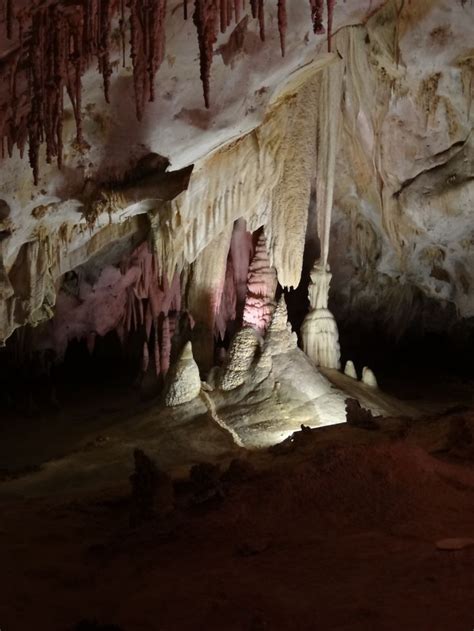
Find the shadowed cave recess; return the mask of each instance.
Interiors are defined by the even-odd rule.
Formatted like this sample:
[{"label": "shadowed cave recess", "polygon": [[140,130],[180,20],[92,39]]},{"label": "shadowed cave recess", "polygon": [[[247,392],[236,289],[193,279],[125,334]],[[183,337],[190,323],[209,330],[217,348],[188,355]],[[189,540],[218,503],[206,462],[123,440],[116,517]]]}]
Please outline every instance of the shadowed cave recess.
[{"label": "shadowed cave recess", "polygon": [[469,0],[5,0],[0,2],[0,439],[1,563],[9,579],[0,603],[0,629],[60,631],[269,630],[463,630],[473,628],[474,556],[474,4]]}]

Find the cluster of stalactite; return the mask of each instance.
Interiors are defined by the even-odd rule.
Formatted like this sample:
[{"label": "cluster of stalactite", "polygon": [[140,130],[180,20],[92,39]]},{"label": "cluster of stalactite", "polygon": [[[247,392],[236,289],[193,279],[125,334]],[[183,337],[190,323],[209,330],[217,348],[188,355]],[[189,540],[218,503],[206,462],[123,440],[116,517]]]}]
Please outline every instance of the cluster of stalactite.
[{"label": "cluster of stalactite", "polygon": [[[125,62],[125,11],[128,7],[130,28],[130,50],[133,66],[137,118],[142,118],[146,100],[154,101],[155,76],[164,58],[167,0],[77,0],[42,2],[31,1],[27,7],[15,11],[14,0],[3,0],[3,13],[7,37],[13,40],[11,49],[0,62],[0,80],[9,87],[10,98],[6,106],[0,112],[0,134],[3,149],[5,139],[9,156],[16,144],[22,155],[28,139],[30,163],[37,183],[40,146],[45,143],[48,163],[55,157],[61,167],[64,97],[66,90],[70,98],[76,122],[78,147],[82,147],[82,76],[95,57],[103,79],[105,98],[109,101],[109,90],[112,68],[110,60],[112,19],[119,12],[119,28]],[[206,108],[210,106],[210,76],[215,44],[220,30],[223,34],[233,22],[238,24],[246,4],[245,0],[194,0],[193,20],[197,29],[200,58],[200,71]],[[282,55],[284,55],[287,26],[287,0],[277,0],[278,22]],[[261,40],[265,41],[265,0],[250,0],[250,9],[253,17],[258,20]],[[323,33],[323,0],[309,0],[312,21],[315,33]],[[329,48],[335,0],[326,0]],[[183,17],[188,18],[188,0],[183,0]]]},{"label": "cluster of stalactite", "polygon": [[75,339],[85,339],[89,352],[93,352],[98,336],[104,336],[113,330],[125,346],[132,333],[141,346],[141,368],[144,373],[152,367],[157,376],[166,376],[172,360],[173,339],[188,339],[193,322],[186,312],[182,312],[181,299],[182,289],[179,275],[175,274],[170,281],[159,270],[156,257],[146,241],[122,261],[119,268],[112,266],[105,266],[92,285],[80,271],[73,292],[67,282],[58,294],[54,317],[49,323],[46,336],[42,342],[43,347],[51,349],[58,361],[64,356],[69,343]]}]

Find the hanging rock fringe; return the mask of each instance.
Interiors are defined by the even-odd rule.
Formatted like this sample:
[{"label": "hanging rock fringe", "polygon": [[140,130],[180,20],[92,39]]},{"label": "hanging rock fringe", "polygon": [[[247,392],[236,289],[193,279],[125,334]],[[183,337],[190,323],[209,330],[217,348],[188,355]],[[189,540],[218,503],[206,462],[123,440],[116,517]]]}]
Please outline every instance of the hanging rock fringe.
[{"label": "hanging rock fringe", "polygon": [[[95,57],[103,82],[105,100],[109,101],[111,66],[111,27],[114,16],[118,13],[123,66],[125,65],[126,18],[124,8],[128,8],[137,119],[142,119],[146,100],[154,101],[155,76],[164,60],[167,0],[52,0],[48,2],[33,2],[26,8],[15,11],[14,0],[2,0],[2,6],[7,38],[13,40],[15,34],[14,23],[18,23],[18,35],[15,47],[5,55],[0,63],[0,80],[9,87],[10,99],[0,113],[0,139],[10,155],[16,145],[22,156],[27,139],[29,143],[29,158],[36,184],[38,183],[40,147],[45,143],[47,163],[55,158],[61,168],[64,97],[66,89],[72,104],[76,125],[77,145],[83,147],[82,122],[82,77]],[[240,0],[194,0],[193,20],[196,27],[200,54],[200,71],[206,108],[210,107],[210,79],[212,60],[219,29],[224,34],[233,21],[238,24],[246,4]],[[287,26],[287,0],[278,0],[277,7],[281,52],[284,57]],[[253,18],[258,20],[261,41],[265,40],[265,0],[249,0]],[[323,0],[310,0],[312,22],[315,33],[324,33],[323,20]],[[327,0],[328,48],[331,48],[331,31],[336,0]],[[188,18],[188,0],[183,0],[183,17]],[[19,88],[26,80],[27,89],[20,93]]]}]

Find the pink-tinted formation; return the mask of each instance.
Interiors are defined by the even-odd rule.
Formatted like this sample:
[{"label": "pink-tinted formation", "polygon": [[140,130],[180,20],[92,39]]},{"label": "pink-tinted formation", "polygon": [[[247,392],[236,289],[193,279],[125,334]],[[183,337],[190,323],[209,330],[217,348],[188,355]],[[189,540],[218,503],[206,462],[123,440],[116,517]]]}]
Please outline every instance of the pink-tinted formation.
[{"label": "pink-tinted formation", "polygon": [[[64,96],[66,90],[72,103],[76,124],[78,145],[82,147],[82,76],[95,58],[103,80],[105,99],[109,100],[109,87],[111,73],[110,52],[112,47],[111,26],[114,16],[119,12],[119,30],[125,64],[126,10],[130,27],[130,46],[135,90],[136,112],[138,119],[142,117],[146,100],[154,101],[154,78],[164,58],[167,5],[166,0],[33,0],[17,3],[12,0],[2,0],[6,34],[11,46],[0,62],[0,79],[9,89],[9,101],[0,111],[0,135],[3,151],[11,155],[14,146],[18,147],[22,155],[28,140],[30,164],[37,184],[40,145],[45,144],[48,163],[55,159],[61,167]],[[200,71],[206,108],[210,106],[210,79],[212,60],[219,30],[224,33],[233,21],[238,24],[246,0],[194,0],[193,20],[196,26],[200,53]],[[286,0],[277,0],[278,22],[282,55],[285,55],[285,40],[288,23]],[[258,19],[261,40],[265,41],[265,0],[249,0],[253,18]],[[314,31],[323,34],[323,0],[309,0]],[[335,0],[327,0],[329,49]],[[183,0],[184,19],[188,17],[188,0]]]},{"label": "pink-tinted formation", "polygon": [[50,323],[50,338],[47,342],[50,347],[54,348],[59,356],[65,353],[68,343],[74,339],[86,339],[90,353],[94,348],[96,335],[103,336],[112,331],[116,331],[123,344],[132,331],[140,331],[144,338],[142,348],[142,370],[146,373],[152,357],[157,375],[165,375],[170,366],[171,340],[174,331],[176,319],[181,309],[181,289],[179,275],[175,275],[170,284],[164,275],[161,279],[154,255],[145,241],[122,263],[120,269],[110,265],[104,268],[93,286],[84,279],[79,279],[77,296],[61,290],[58,295],[54,319]]}]

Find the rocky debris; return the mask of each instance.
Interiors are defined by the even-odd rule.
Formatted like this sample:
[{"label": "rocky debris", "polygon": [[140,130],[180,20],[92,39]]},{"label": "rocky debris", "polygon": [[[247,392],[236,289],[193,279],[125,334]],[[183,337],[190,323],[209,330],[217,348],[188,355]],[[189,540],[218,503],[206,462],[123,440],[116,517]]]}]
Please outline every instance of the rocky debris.
[{"label": "rocky debris", "polygon": [[198,396],[201,390],[201,382],[199,370],[193,356],[192,346],[190,341],[185,346],[178,360],[173,369],[169,385],[165,397],[165,406],[172,407],[190,402]]},{"label": "rocky debris", "polygon": [[316,432],[308,426],[301,425],[301,430],[293,433],[290,436],[280,443],[269,448],[270,453],[277,455],[283,455],[298,451],[304,450],[314,445],[317,438]]},{"label": "rocky debris", "polygon": [[192,497],[190,501],[194,504],[201,504],[213,499],[222,499],[224,496],[224,491],[221,479],[221,472],[219,467],[211,463],[200,463],[193,466],[190,471],[189,481],[190,481]]},{"label": "rocky debris", "polygon": [[234,458],[230,463],[227,471],[223,474],[222,479],[223,482],[232,484],[233,483],[245,482],[255,476],[256,472],[254,465],[250,461],[239,458]]},{"label": "rocky debris", "polygon": [[345,399],[346,411],[346,420],[349,425],[362,429],[373,430],[378,430],[379,426],[375,421],[371,411],[361,407],[360,403],[356,399],[350,398]]},{"label": "rocky debris", "polygon": [[143,522],[167,515],[174,509],[174,491],[171,478],[157,467],[155,463],[140,449],[135,449],[134,454],[135,467],[134,472],[130,477],[130,483],[132,488],[130,512],[130,523],[132,527],[138,526]]},{"label": "rocky debris", "polygon": [[474,538],[470,537],[457,537],[455,538],[449,538],[440,540],[436,542],[436,548],[440,551],[454,552],[463,550],[474,547]]},{"label": "rocky debris", "polygon": [[450,419],[447,437],[447,449],[450,451],[452,455],[462,458],[470,458],[474,457],[474,443],[472,430],[466,419],[462,417]]}]

